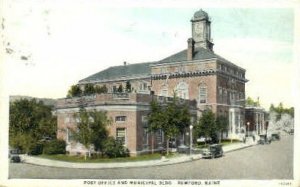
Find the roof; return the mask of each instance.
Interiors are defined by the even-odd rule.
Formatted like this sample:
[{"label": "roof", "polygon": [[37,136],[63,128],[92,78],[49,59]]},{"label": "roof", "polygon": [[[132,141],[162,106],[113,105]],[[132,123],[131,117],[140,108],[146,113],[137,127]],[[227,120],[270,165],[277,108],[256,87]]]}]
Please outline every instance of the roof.
[{"label": "roof", "polygon": [[[151,75],[151,66],[158,64],[162,64],[187,61],[187,50],[185,49],[168,57],[156,62],[139,63],[135,64],[129,64],[120,66],[116,66],[110,67],[104,70],[99,72],[79,81],[79,83],[108,81],[112,80],[129,79],[138,78],[145,77],[143,78],[150,77]],[[216,54],[212,51],[211,50],[200,47],[199,48],[195,48],[193,58],[193,60],[204,60],[216,58],[214,59],[220,59],[221,61],[229,63],[235,65],[220,56]]]},{"label": "roof", "polygon": [[208,18],[208,14],[204,11],[201,9],[200,10],[194,13],[193,20],[209,19]]},{"label": "roof", "polygon": [[116,80],[122,78],[140,77],[145,76],[150,76],[151,72],[150,67],[149,65],[155,63],[153,62],[147,62],[149,63],[144,63],[130,64],[119,66],[113,66],[106,69],[90,76],[86,78],[79,81],[79,83],[90,82],[99,81],[112,80]]},{"label": "roof", "polygon": [[[214,53],[213,51],[200,47],[199,48],[195,48],[193,56],[193,60],[204,60],[214,58],[222,58]],[[181,51],[166,58],[159,61],[161,63],[165,63],[178,62],[187,61],[187,49],[186,49],[182,51]]]}]

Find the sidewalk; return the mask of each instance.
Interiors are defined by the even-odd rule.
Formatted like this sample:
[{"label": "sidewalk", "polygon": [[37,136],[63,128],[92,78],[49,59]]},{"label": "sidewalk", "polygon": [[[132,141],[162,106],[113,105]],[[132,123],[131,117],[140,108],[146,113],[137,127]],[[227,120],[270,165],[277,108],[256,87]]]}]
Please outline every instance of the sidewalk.
[{"label": "sidewalk", "polygon": [[[163,158],[158,160],[140,161],[133,162],[107,163],[77,163],[61,161],[46,159],[28,156],[29,155],[21,155],[21,160],[25,163],[36,165],[55,167],[74,168],[98,169],[113,168],[117,168],[140,167],[145,167],[158,166],[174,164],[192,161],[195,160],[201,159],[201,154],[193,154],[191,155],[181,155],[177,157],[172,158],[168,158],[162,157]],[[252,146],[254,145],[252,144],[236,143],[237,144],[228,145],[223,147],[224,154],[225,153],[226,153],[245,148]]]}]

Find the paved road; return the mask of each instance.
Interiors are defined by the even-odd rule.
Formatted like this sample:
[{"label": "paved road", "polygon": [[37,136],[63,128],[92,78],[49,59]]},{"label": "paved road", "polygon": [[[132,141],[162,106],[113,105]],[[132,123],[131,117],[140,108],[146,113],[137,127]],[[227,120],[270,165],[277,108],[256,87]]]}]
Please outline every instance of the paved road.
[{"label": "paved road", "polygon": [[260,145],[228,153],[223,157],[211,160],[212,159],[203,159],[191,162],[164,166],[157,166],[141,168],[97,169],[75,169],[61,168],[45,167],[27,164],[10,164],[9,171],[9,178],[31,178],[66,179],[147,179],[293,179],[293,136],[283,136],[280,141],[273,142],[269,145]]}]

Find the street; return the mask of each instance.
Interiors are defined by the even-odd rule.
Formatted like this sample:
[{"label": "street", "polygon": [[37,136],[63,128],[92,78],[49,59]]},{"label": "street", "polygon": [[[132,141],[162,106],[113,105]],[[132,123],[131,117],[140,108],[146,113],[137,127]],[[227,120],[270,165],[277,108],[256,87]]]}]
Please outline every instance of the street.
[{"label": "street", "polygon": [[288,135],[282,135],[280,141],[274,141],[268,145],[259,145],[248,148],[227,153],[224,157],[213,159],[203,159],[179,164],[162,166],[151,166],[143,168],[130,168],[108,169],[78,169],[60,168],[48,167],[26,164],[18,164],[10,163],[9,170],[9,178],[64,179],[293,179],[293,140],[294,136]]}]

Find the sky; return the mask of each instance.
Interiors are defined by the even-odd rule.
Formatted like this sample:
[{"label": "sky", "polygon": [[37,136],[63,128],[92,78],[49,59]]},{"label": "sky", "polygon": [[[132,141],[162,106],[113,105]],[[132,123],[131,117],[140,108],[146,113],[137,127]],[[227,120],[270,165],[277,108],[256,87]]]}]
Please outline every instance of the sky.
[{"label": "sky", "polygon": [[[99,3],[104,1],[53,1],[47,0],[35,1],[10,0],[12,1],[4,1],[1,22],[2,55],[1,78],[3,89],[7,95],[24,95],[42,98],[61,98],[65,97],[69,88],[80,80],[111,66],[122,65],[124,61],[130,64],[156,61],[187,48],[187,40],[191,35],[191,25],[190,20],[195,12],[201,8],[209,14],[212,22],[211,27],[215,53],[246,69],[246,77],[249,81],[246,85],[246,97],[258,98],[263,107],[268,109],[271,103],[276,105],[282,101],[286,107],[294,106],[296,65],[294,49],[295,41],[295,11],[293,5],[277,6],[266,3],[261,6],[254,4],[248,8],[243,5],[230,4],[226,6],[219,3],[206,5],[193,2],[184,4],[179,1],[165,1],[158,5],[146,0],[144,4],[137,1],[124,1],[118,4]],[[136,2],[131,4],[127,2]]]}]

